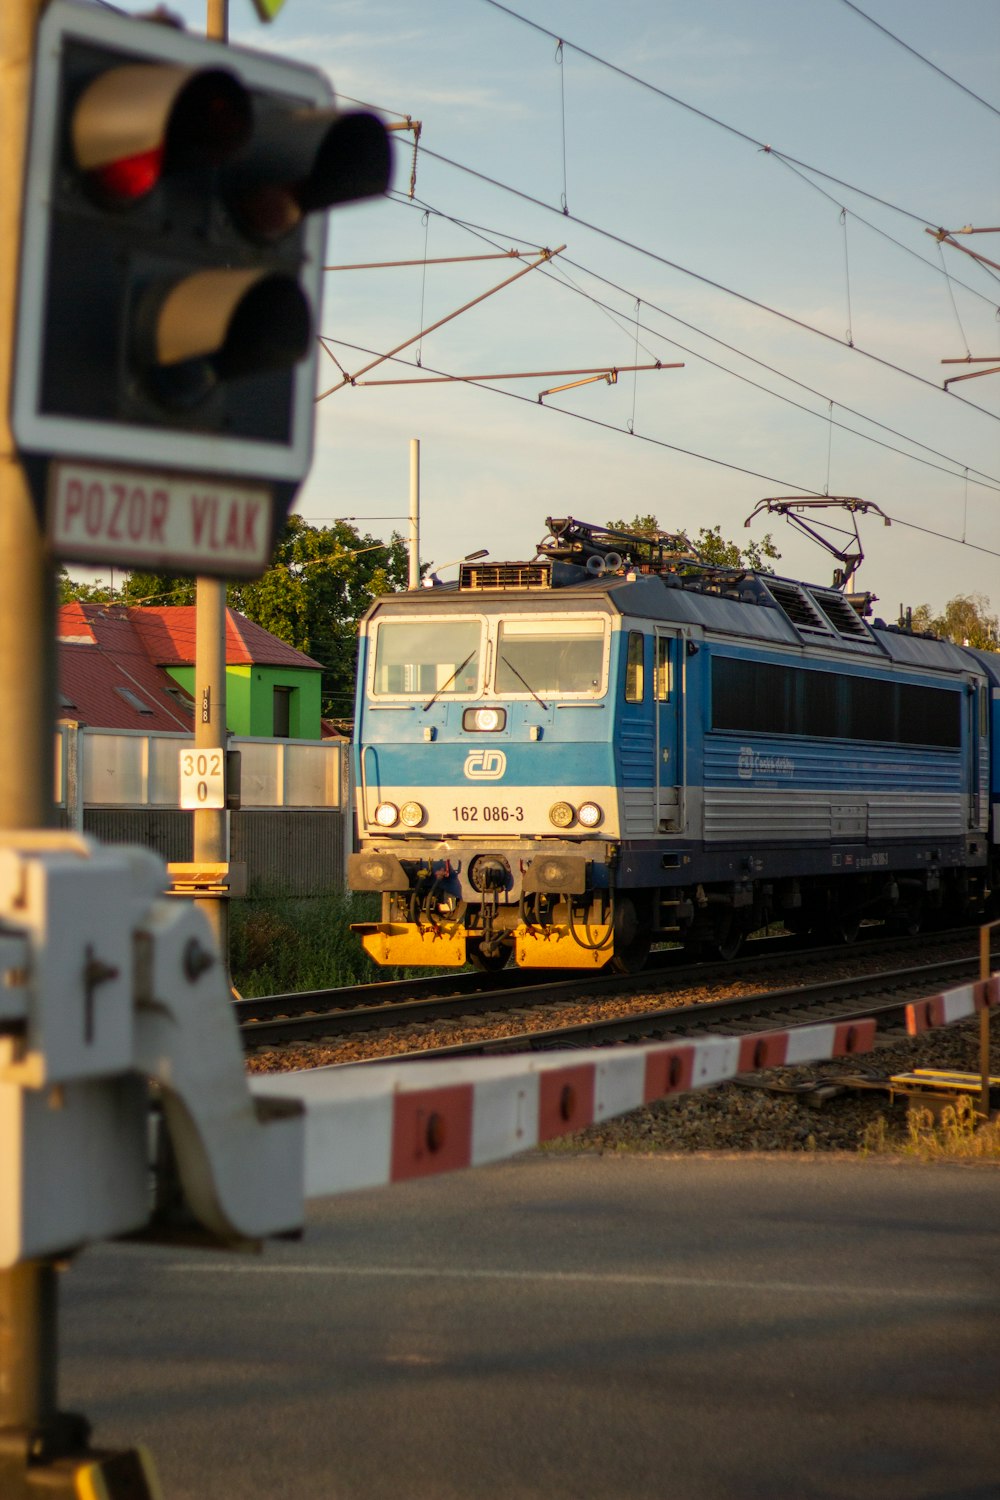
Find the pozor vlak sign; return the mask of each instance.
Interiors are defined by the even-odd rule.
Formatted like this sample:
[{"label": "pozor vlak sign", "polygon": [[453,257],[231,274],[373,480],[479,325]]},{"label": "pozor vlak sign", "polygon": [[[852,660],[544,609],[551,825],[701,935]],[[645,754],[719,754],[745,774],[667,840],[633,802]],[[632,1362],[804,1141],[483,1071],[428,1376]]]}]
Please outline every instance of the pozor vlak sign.
[{"label": "pozor vlak sign", "polygon": [[314,69],[195,37],[173,27],[65,0],[52,0],[39,25],[22,235],[13,426],[55,556],[234,576],[259,574],[311,459],[317,328],[327,208],[386,191],[390,172],[389,136],[373,114],[336,111],[329,82]]},{"label": "pozor vlak sign", "polygon": [[241,574],[259,560],[258,573],[265,566],[272,547],[273,498],[268,486],[227,483],[181,475],[89,465],[64,460],[52,465],[49,485],[48,528],[60,555],[97,563],[125,558],[134,566],[145,566],[153,570],[164,566],[181,567],[195,558],[212,562],[214,569],[228,576]]}]

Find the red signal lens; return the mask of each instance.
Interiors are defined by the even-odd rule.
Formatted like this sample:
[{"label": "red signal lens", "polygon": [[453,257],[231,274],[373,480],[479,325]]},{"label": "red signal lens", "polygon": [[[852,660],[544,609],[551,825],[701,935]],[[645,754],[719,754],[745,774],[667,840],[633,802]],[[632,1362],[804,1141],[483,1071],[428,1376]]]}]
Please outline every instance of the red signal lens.
[{"label": "red signal lens", "polygon": [[149,151],[110,163],[94,171],[90,176],[105,198],[123,203],[133,202],[147,195],[156,185],[161,175],[165,150],[162,145]]}]

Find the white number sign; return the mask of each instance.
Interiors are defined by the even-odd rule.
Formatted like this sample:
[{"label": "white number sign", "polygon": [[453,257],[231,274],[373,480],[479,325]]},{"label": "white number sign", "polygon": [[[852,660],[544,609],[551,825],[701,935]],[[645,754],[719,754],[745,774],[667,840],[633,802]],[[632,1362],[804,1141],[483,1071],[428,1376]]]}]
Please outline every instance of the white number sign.
[{"label": "white number sign", "polygon": [[221,749],[192,749],[186,748],[180,751],[180,806],[184,809],[220,809],[225,807],[225,751]]}]

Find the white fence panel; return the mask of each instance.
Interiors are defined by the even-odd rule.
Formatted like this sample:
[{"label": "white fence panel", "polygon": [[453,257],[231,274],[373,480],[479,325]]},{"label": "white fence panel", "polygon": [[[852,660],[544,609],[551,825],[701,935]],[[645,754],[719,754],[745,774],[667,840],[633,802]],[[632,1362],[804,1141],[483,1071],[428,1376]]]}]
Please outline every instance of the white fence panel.
[{"label": "white fence panel", "polygon": [[[55,796],[59,806],[80,807],[178,808],[179,802],[179,751],[192,744],[192,736],[181,733],[145,733],[141,731],[115,731],[63,723],[56,732]],[[230,738],[228,748],[241,754],[241,805],[245,808],[307,808],[337,810],[343,807],[344,759],[347,747],[340,741],[311,741],[246,738]]]}]

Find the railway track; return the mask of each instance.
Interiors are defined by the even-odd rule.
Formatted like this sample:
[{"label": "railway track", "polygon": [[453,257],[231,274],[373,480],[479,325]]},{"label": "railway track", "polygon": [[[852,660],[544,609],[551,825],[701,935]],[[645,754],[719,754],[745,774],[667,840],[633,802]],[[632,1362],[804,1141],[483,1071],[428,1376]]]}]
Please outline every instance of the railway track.
[{"label": "railway track", "polygon": [[[756,993],[721,1000],[587,1020],[496,1037],[479,1037],[392,1054],[392,1062],[567,1048],[646,1043],[717,1034],[736,1035],[824,1023],[839,1023],[876,1017],[881,1032],[895,1040],[904,1033],[906,1003],[962,982],[978,970],[976,960],[955,960]],[[385,1056],[358,1060],[353,1065],[387,1061]]]},{"label": "railway track", "polygon": [[[862,997],[866,1014],[872,1013],[872,997],[882,989],[906,988],[906,1000],[944,988],[977,972],[974,929],[920,939],[924,953],[946,945],[952,950],[942,961],[899,968],[899,955],[912,957],[913,939],[877,938],[858,946],[790,950],[761,944],[761,956],[724,963],[686,965],[673,954],[657,955],[668,961],[634,976],[552,974],[539,983],[537,975],[519,971],[492,975],[462,974],[236,1002],[244,1046],[250,1052],[355,1039],[353,1062],[368,1040],[381,1055],[395,1031],[393,1057],[437,1057],[491,1051],[646,1040],[714,1027],[787,1025],[801,1009],[811,1023],[824,1018],[819,1008],[832,1004],[839,1019],[846,1019],[852,993]],[[756,993],[690,1004],[683,999],[685,989],[709,990],[753,983]],[[808,974],[848,963],[866,965],[867,973],[810,983]],[[442,1042],[438,1029],[459,1027],[465,1021],[474,1035]],[[399,1050],[399,1039],[414,1029],[423,1034],[412,1049]],[[523,1030],[510,1030],[513,1017],[523,1013]],[[581,1019],[579,1008],[592,1003],[594,1012]],[[608,1016],[608,1001],[619,1008]]]}]

